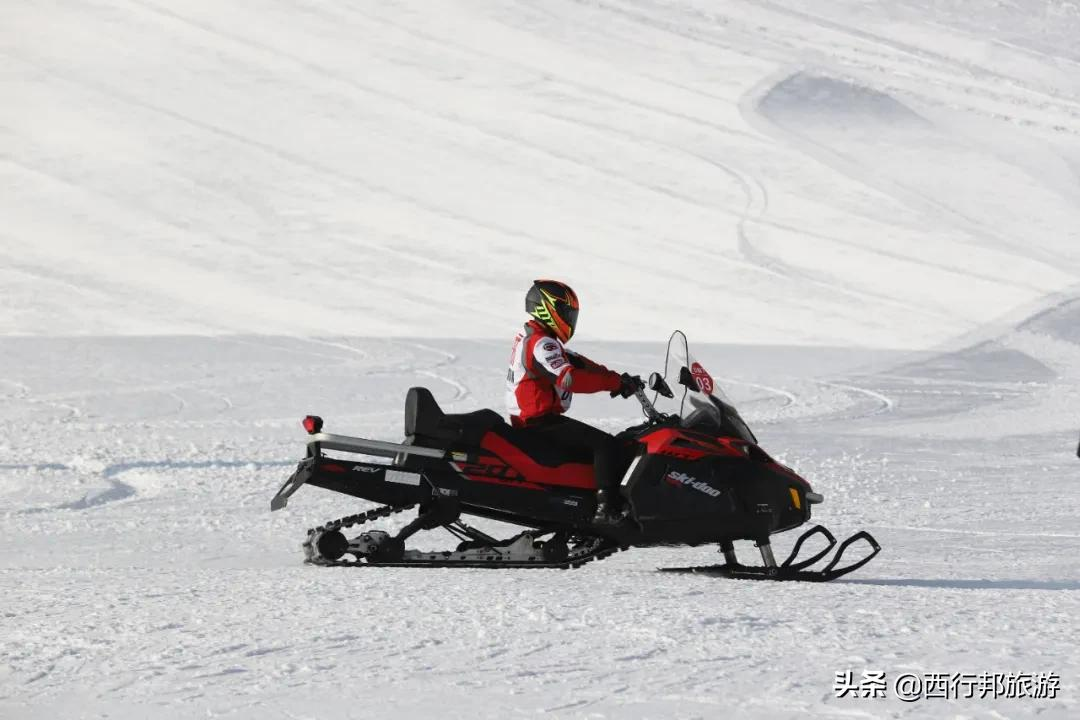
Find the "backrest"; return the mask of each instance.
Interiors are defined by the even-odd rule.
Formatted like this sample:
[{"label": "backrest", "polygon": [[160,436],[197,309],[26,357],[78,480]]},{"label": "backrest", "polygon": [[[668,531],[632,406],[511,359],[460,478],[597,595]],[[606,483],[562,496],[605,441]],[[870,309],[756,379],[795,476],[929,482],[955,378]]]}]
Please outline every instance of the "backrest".
[{"label": "backrest", "polygon": [[413,387],[408,390],[405,405],[404,430],[406,436],[423,435],[433,436],[437,433],[444,414],[429,390],[423,387]]},{"label": "backrest", "polygon": [[484,433],[491,428],[506,424],[499,414],[489,409],[483,409],[463,414],[445,414],[441,409],[429,390],[422,387],[409,388],[406,398],[404,428],[406,437],[416,443],[416,436],[420,436],[426,442],[436,441],[436,445],[455,443],[478,446]]}]

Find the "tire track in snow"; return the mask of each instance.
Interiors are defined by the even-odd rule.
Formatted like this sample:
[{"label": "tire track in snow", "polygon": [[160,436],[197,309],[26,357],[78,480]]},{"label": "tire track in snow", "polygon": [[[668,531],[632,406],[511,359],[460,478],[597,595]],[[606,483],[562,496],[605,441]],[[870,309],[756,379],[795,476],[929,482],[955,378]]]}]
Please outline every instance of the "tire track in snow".
[{"label": "tire track in snow", "polygon": [[450,402],[456,402],[464,399],[470,395],[470,391],[466,386],[447,375],[436,371],[437,368],[445,368],[457,363],[458,357],[450,352],[418,343],[410,343],[415,347],[425,351],[437,353],[444,356],[444,361],[435,365],[433,369],[417,370],[418,374],[424,375],[440,381],[454,388],[456,395]]},{"label": "tire track in snow", "polygon": [[[395,340],[396,344],[414,348],[442,356],[442,360],[427,368],[422,368],[414,363],[407,363],[394,368],[364,374],[371,375],[386,373],[391,373],[407,375],[411,373],[432,378],[444,383],[454,389],[455,395],[449,402],[455,402],[467,398],[470,394],[469,388],[444,373],[439,372],[439,369],[448,367],[458,362],[458,356],[450,352],[417,342],[411,342]],[[308,342],[337,348],[360,355],[365,358],[369,357],[367,353],[343,343],[317,338],[301,338]]]},{"label": "tire track in snow", "polygon": [[[409,112],[482,135],[546,155],[557,160],[604,174],[620,181],[631,183],[652,191],[664,191],[660,187],[646,185],[583,161],[578,157],[537,144],[522,137],[496,129],[482,126],[451,113],[417,105],[414,98],[393,93],[381,88],[358,82],[355,78],[277,47],[234,34],[191,19],[143,0],[129,0],[146,10],[257,51],[285,59],[329,80],[361,92],[399,105]],[[362,13],[355,13],[375,22],[388,24],[405,31],[412,33],[410,29],[380,18],[374,18]],[[458,45],[432,38],[432,40],[447,45]],[[592,92],[598,92],[597,88],[582,86]],[[465,46],[459,47],[474,52],[479,52]],[[404,251],[399,247],[392,250],[399,253]]]},{"label": "tire track in snow", "polygon": [[952,320],[951,315],[912,304],[892,296],[861,289],[827,274],[797,267],[765,252],[752,243],[746,230],[748,224],[761,223],[768,209],[769,203],[768,193],[763,183],[752,174],[739,170],[727,164],[691,151],[687,151],[735,179],[745,193],[746,201],[744,209],[736,225],[740,253],[750,262],[786,279],[816,286],[825,290],[881,305],[916,311],[923,315],[939,319]]},{"label": "tire track in snow", "polygon": [[[736,230],[741,254],[758,270],[765,271],[786,279],[797,277],[808,279],[829,289],[857,296],[863,299],[870,297],[879,302],[892,299],[844,286],[834,281],[819,281],[805,272],[793,273],[791,268],[778,260],[758,251],[750,242],[745,229],[750,219],[761,219],[768,207],[768,194],[764,186],[758,179],[711,158],[680,147],[630,134],[610,126],[590,124],[629,137],[639,143],[643,141],[670,150],[674,150],[706,163],[722,171],[734,180],[742,189],[746,197],[746,204],[742,212],[737,215]],[[757,135],[712,123],[701,118],[658,109],[650,105],[616,95],[619,100],[639,107],[664,113],[684,120],[755,140],[762,140]],[[364,17],[391,25],[405,32],[442,44],[479,53],[474,49],[461,47],[456,44],[381,18],[376,18]],[[658,186],[642,185],[646,188],[700,206],[701,201]],[[608,96],[611,92],[592,86],[575,84],[559,77],[562,82],[595,95]],[[566,121],[589,126],[587,122],[566,117],[554,116]],[[898,302],[902,307],[911,308],[916,306]],[[616,11],[608,6],[607,10]]]},{"label": "tire track in snow", "polygon": [[[978,219],[899,180],[895,180],[883,173],[867,169],[866,165],[828,144],[798,130],[779,124],[760,111],[758,105],[768,92],[784,81],[780,79],[750,90],[740,102],[740,107],[748,122],[769,128],[773,135],[791,139],[790,146],[852,181],[884,194],[924,217],[933,225],[944,221],[971,244],[976,240],[977,247],[997,248],[1022,257],[1031,257],[1052,267],[1059,267],[1063,258],[1050,252],[1019,243]],[[868,248],[853,241],[836,238],[823,238],[837,244],[913,264],[940,269],[959,277],[973,278],[1000,285],[1028,290],[1041,290],[1037,285],[1017,281],[1007,276],[992,276],[962,268],[929,261],[916,255],[908,256]],[[955,317],[944,312],[922,309],[926,314],[952,321]],[[892,98],[894,93],[888,88],[880,85],[875,88]],[[949,136],[952,140],[965,147],[959,139]],[[968,148],[983,153],[978,148]]]},{"label": "tire track in snow", "polygon": [[[222,407],[220,413],[226,412],[234,407],[232,400],[218,389],[203,386],[214,382],[214,380],[198,379],[179,383],[159,382],[148,382],[142,385],[127,384],[106,389],[90,390],[41,395],[31,398],[25,398],[28,403],[39,402],[60,407],[68,407],[75,408],[81,418],[83,410],[69,403],[76,401],[91,400],[105,396],[111,397],[128,396],[151,393],[170,398],[176,402],[176,408],[170,412],[162,412],[152,417],[156,420],[162,415],[182,415],[191,403],[180,393],[187,392],[207,395],[221,401]],[[151,418],[149,411],[144,409],[140,413],[140,420],[131,424],[140,424]],[[86,421],[91,422],[92,414]],[[73,418],[67,422],[76,422]],[[127,378],[133,380],[143,378]]]},{"label": "tire track in snow", "polygon": [[82,415],[80,409],[61,400],[54,400],[46,396],[33,396],[31,387],[25,383],[8,379],[0,379],[0,383],[12,386],[16,389],[17,394],[3,397],[10,401],[21,401],[31,404],[38,404],[67,411],[67,415],[62,418],[58,418],[58,422],[65,423],[73,422]]},{"label": "tire track in snow", "polygon": [[[750,210],[755,204],[755,195],[750,185],[756,184],[762,194],[762,215],[767,207],[767,193],[759,180],[748,181],[745,175],[721,162],[678,148],[682,151],[714,166],[741,184],[747,196],[747,206],[737,222],[740,244],[752,265],[787,279],[797,279],[862,300],[866,299],[907,309],[914,309],[927,316],[949,319],[950,317],[894,298],[851,287],[832,278],[808,271],[795,269],[779,260],[765,255],[751,245],[744,231]],[[294,163],[365,186],[370,191],[388,195],[439,215],[501,233],[523,237],[531,242],[540,241],[526,232],[481,221],[382,186],[377,186],[360,177],[354,176],[300,157],[194,118],[128,98],[114,91],[106,91],[121,99],[172,116],[234,140],[258,148]],[[243,45],[283,57],[308,69],[368,93],[403,104],[412,111],[467,127],[472,130],[511,142],[523,143],[536,150],[550,154],[554,152],[517,138],[492,132],[472,123],[465,123],[457,117],[421,108],[408,100],[339,75],[329,69],[282,50],[189,19],[141,0],[131,1],[153,13],[165,16],[207,32]],[[370,20],[386,23],[411,34],[458,48],[458,45],[392,22],[360,13]],[[692,116],[668,112],[666,114],[729,132],[739,132]],[[609,94],[601,89],[586,85],[582,87],[595,94]],[[650,109],[657,109],[617,95],[620,100]],[[82,81],[100,92],[103,86]],[[44,71],[64,77],[49,68],[39,68]],[[760,141],[756,134],[739,133]],[[656,187],[644,186],[655,191]],[[596,170],[596,166],[586,165]]]},{"label": "tire track in snow", "polygon": [[39,72],[69,84],[81,87],[129,106],[179,122],[224,140],[258,151],[279,161],[296,166],[346,185],[359,187],[372,194],[386,198],[443,219],[460,223],[504,237],[520,239],[532,244],[546,245],[545,239],[522,230],[479,219],[371,181],[360,175],[351,173],[239,133],[211,122],[194,117],[183,112],[154,104],[92,79],[44,65],[33,60],[0,51],[0,56],[5,56],[33,68]]},{"label": "tire track in snow", "polygon": [[[262,460],[210,460],[189,461],[167,460],[139,460],[118,462],[108,465],[97,473],[108,485],[106,489],[98,488],[88,491],[79,499],[53,506],[22,509],[15,513],[19,515],[36,514],[63,510],[80,511],[93,509],[133,498],[140,494],[137,486],[118,479],[120,475],[139,470],[178,470],[219,468],[224,469],[252,468],[259,470],[269,468],[292,467],[297,463],[293,460],[282,461]],[[22,465],[0,465],[0,470],[10,469],[27,470],[59,470],[78,471],[76,467],[61,463],[41,463]]]},{"label": "tire track in snow", "polygon": [[786,409],[800,403],[798,396],[789,391],[767,385],[731,378],[719,376],[714,376],[724,384],[735,384],[759,389],[780,397],[784,398],[784,404],[779,410]]},{"label": "tire track in snow", "polygon": [[[805,378],[808,383],[840,392],[843,399],[825,397],[817,401],[811,393],[804,398],[779,388],[759,385],[761,389],[785,395],[790,395],[793,399],[782,407],[781,411],[798,406],[806,410],[799,414],[798,424],[813,419],[824,421],[842,421],[867,418],[891,413],[896,408],[896,401],[884,394],[868,388],[841,382]],[[867,399],[873,401],[869,408],[861,409]]]},{"label": "tire track in snow", "polygon": [[5,379],[0,379],[0,383],[11,386],[15,389],[16,394],[8,395],[6,394],[1,397],[7,400],[22,400],[28,398],[31,393],[30,387],[24,383],[13,380]]},{"label": "tire track in snow", "polygon": [[[114,190],[88,184],[55,168],[45,168],[29,165],[11,156],[0,156],[0,161],[5,161],[17,167],[24,172],[40,176],[74,191],[93,197],[98,205],[102,199],[122,214],[135,214],[148,218],[173,232],[186,235],[191,231],[190,227],[171,218],[164,213],[155,211],[145,204],[131,204],[128,198],[116,194]],[[52,282],[74,287],[83,295],[89,295],[108,303],[114,302],[111,298],[118,294],[122,297],[137,295],[139,306],[146,306],[152,317],[159,317],[167,312],[164,308],[169,299],[157,300],[150,306],[145,287],[121,283],[111,278],[102,278],[99,274],[85,273],[71,280],[61,274],[58,269],[52,268],[47,272],[34,272],[23,266],[21,272]],[[24,58],[8,55],[16,60],[70,84],[79,85],[79,83],[51,69],[40,66]],[[226,244],[231,241],[224,236],[209,230],[199,230],[215,241]],[[232,330],[231,326],[223,325],[218,326],[203,319],[202,323],[223,333]],[[5,55],[4,49],[0,49],[0,56]]]},{"label": "tire track in snow", "polygon": [[[276,47],[209,26],[142,0],[130,0],[148,11],[257,51],[285,59],[321,76],[350,88],[403,106],[407,111],[534,151],[564,162],[604,175],[610,179],[688,202],[700,207],[705,206],[702,202],[658,185],[647,184],[633,178],[610,171],[576,157],[531,142],[522,137],[482,126],[449,113],[419,106],[413,99],[359,82],[332,69]],[[558,77],[559,81],[590,95],[602,95],[655,112],[660,112],[736,135],[756,136],[686,115],[674,113],[615,94],[607,90]],[[357,11],[352,11],[371,21],[388,25],[407,33],[452,48],[506,61],[506,57],[493,55],[438,38],[380,17],[376,18]],[[619,257],[621,264],[655,276],[657,270],[650,265],[635,262],[632,258]],[[616,258],[600,256],[584,247],[578,247],[577,252],[609,261]],[[532,242],[537,239],[515,230],[485,226],[506,233],[523,235]],[[520,66],[546,76],[550,74],[529,66]],[[747,267],[761,268],[750,262]],[[720,258],[730,263],[731,258]]]},{"label": "tire track in snow", "polygon": [[851,393],[862,395],[871,399],[876,403],[876,407],[869,411],[843,417],[849,419],[870,417],[894,411],[896,405],[895,401],[883,394],[867,388],[837,382],[814,380],[815,384],[838,389]]},{"label": "tire track in snow", "polygon": [[[904,255],[839,237],[806,230],[768,217],[769,196],[765,185],[756,177],[695,151],[607,124],[583,119],[546,110],[537,110],[540,114],[571,124],[591,128],[609,135],[619,135],[639,145],[650,145],[679,153],[710,165],[727,175],[738,185],[747,199],[741,212],[709,205],[715,211],[735,216],[738,245],[744,261],[740,262],[732,258],[718,257],[726,262],[788,280],[801,278],[836,292],[846,292],[879,303],[912,311],[934,319],[955,320],[954,315],[889,296],[847,286],[828,276],[798,269],[767,253],[751,242],[746,228],[751,225],[764,226],[857,249],[862,252],[908,263],[924,265],[928,267],[1029,290],[1041,289],[1037,285],[984,274],[932,261],[917,255]],[[739,102],[740,112],[750,125],[768,122],[746,106],[748,100],[761,92],[759,86],[747,92]],[[698,207],[702,206],[702,201],[669,188],[661,189],[648,185],[666,195]],[[776,133],[763,130],[759,139],[762,143]]]},{"label": "tire track in snow", "polygon": [[[766,214],[769,204],[768,193],[763,183],[754,176],[701,153],[647,136],[640,135],[611,125],[541,110],[544,115],[569,123],[592,128],[610,135],[620,135],[639,145],[649,145],[678,153],[708,165],[730,178],[742,191],[746,199],[742,211],[734,211],[715,205],[704,206],[716,212],[733,216],[735,220],[736,237],[741,258],[734,258],[717,255],[715,259],[788,281],[802,281],[842,295],[901,309],[939,320],[954,320],[951,315],[890,296],[854,288],[831,277],[796,268],[754,246],[747,235],[747,226],[753,224],[766,225],[790,232],[843,242],[767,219]],[[661,193],[702,208],[702,201],[665,188]],[[677,279],[685,283],[689,278],[682,276]]]},{"label": "tire track in snow", "polygon": [[[710,50],[734,53],[739,52],[732,46],[704,36],[679,32],[670,25],[660,22],[658,18],[647,18],[643,15],[638,15],[599,0],[569,0],[575,6],[587,5],[589,9],[598,9],[654,31],[677,36],[683,41],[688,40],[707,46]],[[655,75],[636,67],[635,74],[660,86],[677,89],[712,102],[727,103],[730,99],[686,84],[674,78]],[[648,53],[669,51],[670,47],[654,42],[645,42],[643,38],[621,35],[614,40],[632,46]],[[516,5],[536,13],[540,12],[557,22],[563,21],[561,17],[537,3],[529,3],[522,0],[515,0]],[[725,125],[728,134],[749,139],[754,137],[752,133]],[[612,29],[605,25],[602,30],[606,33]],[[523,28],[518,28],[528,33],[529,28]]]},{"label": "tire track in snow", "polygon": [[[492,53],[408,26],[382,16],[375,17],[359,11],[355,6],[349,6],[349,13],[363,16],[370,21],[388,26],[419,39],[491,62],[513,67],[531,74],[548,82],[553,81],[584,93],[586,97],[600,97],[667,117],[684,121],[736,137],[756,140],[761,139],[752,133],[713,122],[707,119],[675,111],[661,105],[624,96],[607,87],[584,83],[577,79],[560,74],[545,67],[539,67],[502,55]],[[666,85],[668,81],[659,81],[657,85]]]},{"label": "tire track in snow", "polygon": [[[897,406],[894,400],[883,394],[867,388],[832,381],[810,380],[814,384],[843,391],[846,395],[858,395],[869,398],[875,402],[875,407],[865,412],[848,413],[831,405],[825,406],[819,414],[809,416],[830,419],[850,419],[870,417],[891,412]],[[798,405],[814,410],[813,404],[809,404],[793,392],[773,386],[721,376],[715,376],[722,384],[735,384],[762,390],[784,399],[784,403],[776,412],[781,412]],[[737,403],[737,406],[741,407],[751,403]]]}]

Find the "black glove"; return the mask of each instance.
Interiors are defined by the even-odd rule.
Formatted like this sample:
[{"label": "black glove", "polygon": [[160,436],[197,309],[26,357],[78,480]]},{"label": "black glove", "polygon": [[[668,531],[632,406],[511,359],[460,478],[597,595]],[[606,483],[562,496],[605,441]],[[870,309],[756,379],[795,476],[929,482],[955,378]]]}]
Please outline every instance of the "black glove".
[{"label": "black glove", "polygon": [[620,377],[620,389],[611,392],[611,397],[620,396],[624,398],[628,398],[636,393],[636,391],[645,387],[645,384],[639,376],[623,373]]}]

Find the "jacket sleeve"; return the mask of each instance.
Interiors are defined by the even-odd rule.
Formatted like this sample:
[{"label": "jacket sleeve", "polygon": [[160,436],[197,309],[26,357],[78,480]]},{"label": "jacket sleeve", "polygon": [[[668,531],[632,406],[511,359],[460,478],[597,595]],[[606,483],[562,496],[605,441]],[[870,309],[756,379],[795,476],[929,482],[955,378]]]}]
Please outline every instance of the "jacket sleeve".
[{"label": "jacket sleeve", "polygon": [[575,368],[584,369],[589,369],[593,370],[598,369],[602,371],[611,372],[604,366],[595,362],[581,354],[575,352],[564,348],[564,351],[570,364]]},{"label": "jacket sleeve", "polygon": [[534,364],[537,369],[551,377],[559,390],[577,393],[592,393],[618,390],[621,384],[620,375],[575,353],[568,352],[556,338],[543,338],[534,345]]}]

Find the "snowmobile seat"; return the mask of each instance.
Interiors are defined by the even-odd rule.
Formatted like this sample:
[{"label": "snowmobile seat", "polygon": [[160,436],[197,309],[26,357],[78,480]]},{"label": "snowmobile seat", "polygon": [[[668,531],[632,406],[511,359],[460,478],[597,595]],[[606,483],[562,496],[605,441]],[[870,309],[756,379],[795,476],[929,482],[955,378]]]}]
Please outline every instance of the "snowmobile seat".
[{"label": "snowmobile seat", "polygon": [[447,414],[443,412],[429,390],[422,387],[409,388],[406,398],[404,428],[406,437],[414,442],[417,438],[443,445],[454,443],[477,446],[486,432],[501,425],[507,425],[502,417],[493,410],[484,409],[462,414]]},{"label": "snowmobile seat", "polygon": [[492,428],[496,434],[502,437],[534,462],[545,467],[554,468],[570,463],[592,465],[592,452],[584,448],[571,448],[552,444],[550,440],[543,436],[531,431],[527,428],[514,427],[505,423],[504,426]]}]

